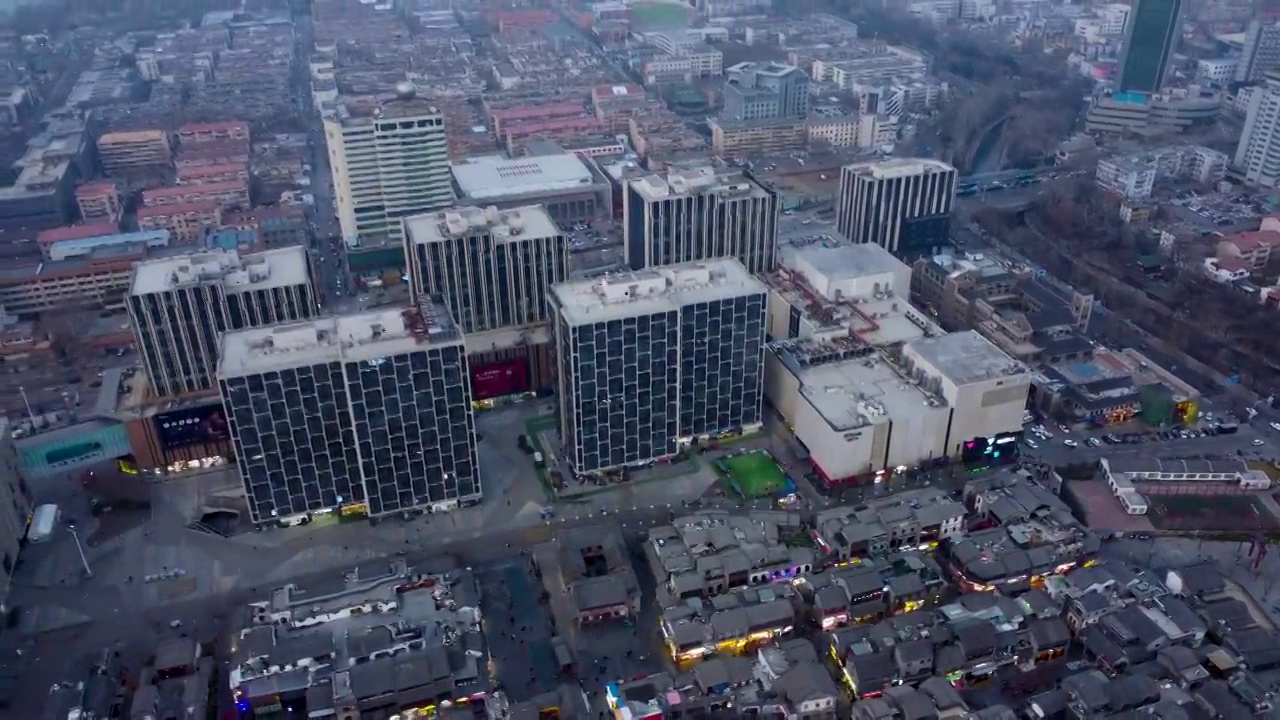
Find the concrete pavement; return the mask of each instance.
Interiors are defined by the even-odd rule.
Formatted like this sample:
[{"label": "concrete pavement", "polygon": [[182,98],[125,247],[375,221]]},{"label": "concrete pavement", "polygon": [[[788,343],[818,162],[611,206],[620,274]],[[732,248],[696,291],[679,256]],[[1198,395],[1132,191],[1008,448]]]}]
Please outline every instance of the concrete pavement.
[{"label": "concrete pavement", "polygon": [[[306,526],[246,533],[228,539],[187,527],[202,503],[202,494],[220,484],[212,475],[177,479],[154,485],[152,505],[139,525],[86,550],[95,576],[85,579],[71,539],[63,532],[31,552],[18,572],[9,601],[22,618],[15,632],[34,639],[36,651],[26,657],[33,663],[28,673],[36,684],[79,680],[80,655],[75,648],[120,646],[124,655],[144,658],[160,639],[180,631],[213,638],[223,627],[223,621],[268,590],[288,582],[327,575],[363,562],[402,554],[418,565],[449,554],[472,566],[509,562],[516,549],[531,548],[551,539],[558,528],[593,524],[606,517],[633,531],[668,521],[683,508],[679,501],[703,496],[715,479],[708,473],[610,491],[578,502],[560,504],[556,518],[545,521],[538,512],[547,502],[528,458],[509,450],[528,416],[542,409],[533,403],[481,413],[482,470],[489,497],[481,506],[404,521],[388,518],[375,526],[363,521],[341,523],[321,520]],[[142,577],[177,570],[184,574],[172,580],[144,582]],[[599,651],[600,660],[615,654],[607,639]],[[87,535],[93,531],[93,520],[82,516],[78,520]],[[546,682],[529,682],[528,695],[544,689]],[[168,627],[174,619],[182,622],[181,631]]]}]

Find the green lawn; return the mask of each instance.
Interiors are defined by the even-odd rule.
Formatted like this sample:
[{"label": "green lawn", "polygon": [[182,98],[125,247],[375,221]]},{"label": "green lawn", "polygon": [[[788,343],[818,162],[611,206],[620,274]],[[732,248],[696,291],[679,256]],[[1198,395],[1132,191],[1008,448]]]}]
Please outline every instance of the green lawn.
[{"label": "green lawn", "polygon": [[[541,433],[556,428],[556,420],[554,416],[544,416],[526,421],[526,436],[533,450],[545,454],[542,446]],[[554,500],[556,493],[546,468],[535,468],[535,473],[548,499]]]},{"label": "green lawn", "polygon": [[745,498],[752,499],[774,496],[785,487],[785,475],[771,457],[763,452],[751,452],[726,458],[721,461],[727,471],[731,485]]}]

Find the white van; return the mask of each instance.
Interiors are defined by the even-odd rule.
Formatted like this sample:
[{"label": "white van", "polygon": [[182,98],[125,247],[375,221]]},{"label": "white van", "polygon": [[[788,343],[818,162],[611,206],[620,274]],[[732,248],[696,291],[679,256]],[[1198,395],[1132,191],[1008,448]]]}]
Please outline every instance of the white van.
[{"label": "white van", "polygon": [[60,515],[59,507],[55,504],[45,504],[38,507],[33,513],[31,522],[28,528],[26,538],[29,543],[35,543],[42,542],[50,538],[55,528]]}]

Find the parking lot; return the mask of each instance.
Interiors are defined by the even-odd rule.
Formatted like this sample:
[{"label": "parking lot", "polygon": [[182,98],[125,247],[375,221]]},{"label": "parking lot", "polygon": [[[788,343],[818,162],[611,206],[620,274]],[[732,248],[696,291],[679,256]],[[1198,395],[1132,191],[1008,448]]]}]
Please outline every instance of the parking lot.
[{"label": "parking lot", "polygon": [[621,229],[612,219],[604,218],[599,218],[589,221],[584,221],[565,226],[567,243],[571,253],[577,254],[605,248],[621,246],[623,242]]},{"label": "parking lot", "polygon": [[1048,427],[1041,425],[1029,425],[1023,439],[1022,455],[1056,466],[1092,461],[1102,457],[1199,458],[1231,458],[1245,460],[1267,459],[1280,456],[1275,438],[1279,435],[1265,426],[1237,425],[1235,431],[1223,431],[1210,426],[1182,429],[1153,430],[1135,427],[1131,430],[1106,428],[1074,428],[1064,432],[1063,426]]}]

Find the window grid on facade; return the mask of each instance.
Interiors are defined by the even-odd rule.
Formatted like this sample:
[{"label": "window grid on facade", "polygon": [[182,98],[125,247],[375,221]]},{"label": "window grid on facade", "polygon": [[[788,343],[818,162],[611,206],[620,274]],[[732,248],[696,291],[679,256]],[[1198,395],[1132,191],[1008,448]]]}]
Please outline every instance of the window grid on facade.
[{"label": "window grid on facade", "polygon": [[718,299],[680,304],[678,309],[586,322],[572,322],[553,294],[559,385],[557,421],[566,454],[578,472],[593,472],[625,465],[634,465],[677,453],[678,440],[735,431],[762,422],[764,353],[766,337],[766,295],[763,291],[737,294]]},{"label": "window grid on facade", "polygon": [[365,502],[371,517],[480,498],[481,489],[464,346],[460,343],[371,360],[332,362],[226,378],[221,383],[222,396],[253,521],[260,522]]}]

